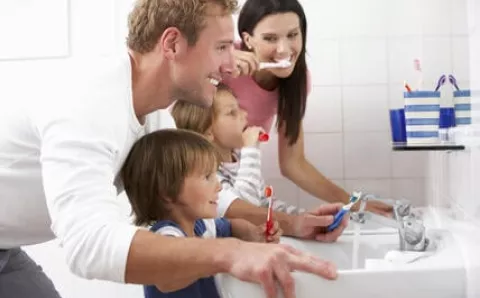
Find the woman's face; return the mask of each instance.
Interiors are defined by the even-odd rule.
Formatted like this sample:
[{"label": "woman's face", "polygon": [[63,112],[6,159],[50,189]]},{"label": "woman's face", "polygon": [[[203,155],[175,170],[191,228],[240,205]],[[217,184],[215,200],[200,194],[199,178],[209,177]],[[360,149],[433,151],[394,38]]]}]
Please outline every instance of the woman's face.
[{"label": "woman's face", "polygon": [[287,59],[292,63],[290,67],[286,68],[280,68],[268,69],[271,73],[278,77],[283,78],[289,77],[293,71],[295,64],[302,49],[303,38],[299,19],[298,15],[292,12],[288,12],[269,15],[263,18],[254,28],[252,36],[245,32],[242,37],[247,47],[253,51],[260,62],[275,62]]}]

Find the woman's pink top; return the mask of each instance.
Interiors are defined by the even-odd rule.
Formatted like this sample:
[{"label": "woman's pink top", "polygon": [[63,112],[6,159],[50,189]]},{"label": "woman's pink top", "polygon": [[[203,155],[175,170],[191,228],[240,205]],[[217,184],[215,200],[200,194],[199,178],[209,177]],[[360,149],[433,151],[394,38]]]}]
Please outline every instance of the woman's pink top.
[{"label": "woman's pink top", "polygon": [[267,132],[269,132],[273,123],[273,119],[277,112],[277,103],[279,94],[277,89],[270,91],[262,89],[251,76],[241,76],[237,78],[224,78],[223,82],[232,89],[239,103],[239,106],[248,113],[248,124],[251,126],[260,126]]},{"label": "woman's pink top", "polygon": [[[239,103],[240,107],[248,112],[248,124],[252,126],[261,126],[267,133],[271,130],[274,118],[277,113],[277,103],[279,95],[278,89],[271,91],[262,89],[255,81],[253,77],[247,76],[241,76],[236,78],[229,77],[224,79],[223,82],[232,89]],[[310,94],[311,88],[311,81],[309,72],[307,72],[307,95]]]}]

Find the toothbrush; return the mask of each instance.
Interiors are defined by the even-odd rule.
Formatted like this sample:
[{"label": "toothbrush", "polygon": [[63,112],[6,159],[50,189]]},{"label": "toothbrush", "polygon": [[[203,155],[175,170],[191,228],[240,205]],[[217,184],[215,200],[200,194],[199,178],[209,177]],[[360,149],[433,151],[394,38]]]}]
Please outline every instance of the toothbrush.
[{"label": "toothbrush", "polygon": [[423,82],[423,74],[421,66],[420,60],[421,59],[418,58],[414,59],[414,68],[419,74],[419,78],[418,83],[417,90],[420,90],[422,88]]},{"label": "toothbrush", "polygon": [[409,93],[413,92],[412,91],[410,87],[406,81],[404,81],[404,86]]},{"label": "toothbrush", "polygon": [[259,69],[272,68],[286,68],[290,67],[292,63],[288,60],[281,60],[277,62],[261,62],[259,65]]},{"label": "toothbrush", "polygon": [[327,231],[330,232],[337,228],[340,224],[341,223],[343,218],[350,210],[353,206],[358,200],[361,197],[362,193],[360,192],[354,192],[350,198],[350,203],[342,207],[343,208],[339,211],[337,213],[334,217],[334,222],[330,225],[327,227]]},{"label": "toothbrush", "polygon": [[457,83],[457,81],[455,77],[451,74],[449,76],[449,82],[454,86],[457,91],[461,90],[460,89]]},{"label": "toothbrush", "polygon": [[258,139],[261,142],[267,142],[269,139],[269,135],[266,133],[260,132]]},{"label": "toothbrush", "polygon": [[446,77],[445,75],[441,75],[437,82],[437,84],[435,90],[436,91],[438,91],[442,85],[444,85],[446,81]]},{"label": "toothbrush", "polygon": [[270,231],[273,227],[272,211],[273,205],[273,187],[271,186],[266,186],[265,189],[265,197],[268,199],[269,203],[267,217],[266,225],[266,229],[265,234],[266,238],[271,235],[270,232]]}]

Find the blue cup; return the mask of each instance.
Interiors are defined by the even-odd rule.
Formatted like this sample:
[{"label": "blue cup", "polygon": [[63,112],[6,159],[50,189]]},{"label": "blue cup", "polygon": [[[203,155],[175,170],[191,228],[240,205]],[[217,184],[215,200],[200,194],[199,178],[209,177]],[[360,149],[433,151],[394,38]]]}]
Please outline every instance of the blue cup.
[{"label": "blue cup", "polygon": [[455,108],[451,107],[443,107],[439,109],[441,110],[440,111],[439,128],[448,128],[453,127],[456,125],[455,116]]},{"label": "blue cup", "polygon": [[392,141],[395,142],[407,142],[406,131],[405,114],[405,110],[403,109],[393,109],[391,110],[390,111],[390,121],[391,129]]}]

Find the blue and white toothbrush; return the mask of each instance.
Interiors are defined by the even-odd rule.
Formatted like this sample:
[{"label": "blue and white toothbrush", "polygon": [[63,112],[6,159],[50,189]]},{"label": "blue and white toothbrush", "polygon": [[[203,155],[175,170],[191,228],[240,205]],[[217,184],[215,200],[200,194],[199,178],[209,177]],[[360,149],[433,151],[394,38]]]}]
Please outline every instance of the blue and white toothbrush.
[{"label": "blue and white toothbrush", "polygon": [[350,210],[357,201],[361,198],[362,194],[361,192],[353,192],[352,196],[350,198],[350,203],[342,207],[343,208],[339,211],[337,213],[334,217],[334,220],[332,224],[327,227],[327,231],[330,232],[337,228],[340,224],[341,223],[343,218]]}]

